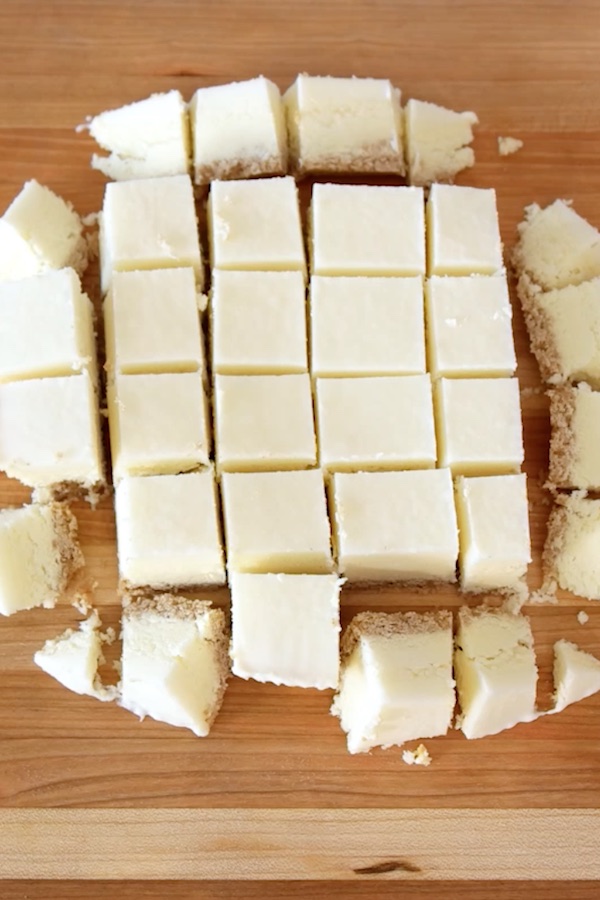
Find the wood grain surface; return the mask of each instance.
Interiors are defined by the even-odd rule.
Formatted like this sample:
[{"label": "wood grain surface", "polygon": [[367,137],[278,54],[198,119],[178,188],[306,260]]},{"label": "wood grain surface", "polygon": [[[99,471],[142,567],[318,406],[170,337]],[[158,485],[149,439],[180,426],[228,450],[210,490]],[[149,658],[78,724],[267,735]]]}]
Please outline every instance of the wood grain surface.
[{"label": "wood grain surface", "polygon": [[[8,854],[0,854],[0,878],[177,878],[177,828],[189,814],[216,840],[241,821],[250,829],[253,816],[270,815],[280,846],[297,855],[309,834],[319,835],[303,870],[277,871],[275,878],[345,878],[325,865],[337,845],[324,823],[338,820],[339,834],[377,837],[378,822],[390,824],[411,811],[430,837],[446,822],[447,842],[425,842],[420,866],[438,881],[436,897],[538,896],[542,884],[503,891],[444,879],[597,879],[600,775],[600,697],[592,698],[561,713],[483,741],[468,742],[458,733],[426,743],[434,761],[429,770],[405,766],[396,750],[349,757],[337,721],[328,715],[331,694],[265,686],[233,679],[211,737],[205,740],[148,720],[141,724],[120,708],[71,695],[34,667],[31,657],[42,642],[78,619],[67,604],[52,612],[36,610],[0,622],[0,828],[11,835]],[[496,187],[504,241],[510,248],[524,204],[572,198],[578,211],[600,225],[600,169],[597,158],[600,135],[600,3],[421,0],[308,0],[301,2],[193,0],[90,0],[2,0],[0,7],[0,211],[31,176],[69,198],[83,215],[101,208],[104,179],[88,167],[94,142],[73,130],[87,115],[169,88],[179,88],[188,99],[196,87],[265,73],[285,89],[298,72],[387,76],[408,95],[478,112],[476,167],[459,178],[460,183]],[[541,668],[540,702],[548,704],[552,642],[563,635],[600,654],[600,606],[563,595],[557,605],[530,608]],[[113,513],[108,500],[96,512],[79,503],[75,507],[96,601],[107,624],[118,624]],[[547,465],[548,419],[544,393],[526,391],[523,403],[534,554],[529,584],[538,587],[548,501],[541,487]],[[78,815],[99,809],[123,824],[124,812],[170,814],[164,866],[141,868],[134,835],[121,841],[113,862],[98,851],[99,822]],[[402,589],[348,591],[343,600],[345,621],[355,610],[458,606],[462,598],[451,588],[420,594]],[[51,869],[33,859],[58,824],[43,832],[44,810],[61,810],[83,841],[76,870],[55,842]],[[233,841],[233,870],[225,876],[205,853],[182,873],[189,879],[243,876],[270,877],[261,867],[262,849]],[[478,831],[480,811],[515,811],[506,838],[527,868],[511,872],[510,856],[493,853],[493,838]],[[102,888],[8,882],[0,887],[1,897],[100,896]],[[540,388],[518,309],[514,312],[521,388]],[[568,862],[535,831],[539,815],[553,808]],[[26,501],[29,493],[16,482],[0,480],[2,505]],[[525,140],[524,150],[508,158],[498,156],[497,136],[512,135]],[[589,883],[564,889],[548,884],[545,896],[591,897]],[[294,896],[292,888],[239,888],[238,896]],[[132,882],[109,890],[115,897],[159,896]],[[234,889],[215,883],[192,896],[229,897]],[[351,896],[364,889],[352,881],[342,888],[328,887],[326,896]],[[420,874],[403,872],[412,885],[406,896],[435,896],[414,882]],[[292,827],[294,809],[312,815],[310,828]],[[465,854],[446,875],[439,862],[460,849]],[[582,828],[569,828],[569,810],[580,810]],[[575,615],[582,608],[591,615],[588,624],[580,626]],[[188,887],[167,889],[171,897],[187,896]],[[348,852],[360,868],[365,855]],[[377,895],[373,880],[365,896]],[[588,834],[587,854],[579,839]],[[17,864],[24,851],[33,856]]]}]

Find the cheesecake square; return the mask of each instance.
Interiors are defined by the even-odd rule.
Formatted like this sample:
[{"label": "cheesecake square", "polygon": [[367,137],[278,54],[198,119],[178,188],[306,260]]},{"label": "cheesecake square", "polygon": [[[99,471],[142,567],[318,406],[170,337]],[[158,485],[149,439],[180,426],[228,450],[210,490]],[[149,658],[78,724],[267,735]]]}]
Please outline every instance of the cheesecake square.
[{"label": "cheesecake square", "polygon": [[122,619],[122,664],[120,705],[142,719],[147,716],[170,725],[190,729],[198,738],[207,736],[222,704],[230,669],[228,654],[229,631],[224,610],[213,609],[210,602],[165,594],[131,600],[124,607]]},{"label": "cheesecake square", "polygon": [[519,471],[524,457],[519,385],[517,378],[464,378],[460,379],[440,378],[436,383],[434,391],[438,445],[438,461],[440,465],[449,467],[454,475],[486,475],[515,473]]},{"label": "cheesecake square", "polygon": [[316,409],[317,415],[320,465],[326,472],[432,468],[436,465],[436,445],[431,382],[430,375],[354,378],[328,378],[316,380]]},{"label": "cheesecake square", "polygon": [[310,212],[310,238],[313,274],[335,276],[414,276],[425,273],[425,226],[423,188],[338,184],[314,184]]},{"label": "cheesecake square", "polygon": [[80,274],[86,269],[88,262],[88,247],[84,236],[81,219],[71,204],[34,180],[28,180],[0,218],[0,281],[14,281],[34,276],[50,270],[71,267]]},{"label": "cheesecake square", "polygon": [[460,541],[459,565],[461,586],[464,591],[479,592],[496,589],[517,591],[523,584],[522,580],[531,561],[531,549],[526,480],[526,474],[474,477],[459,477],[456,482],[456,504],[458,517]]},{"label": "cheesecake square", "polygon": [[493,275],[503,269],[502,247],[494,189],[487,189],[450,185],[433,184],[431,188],[427,204],[427,226],[428,274],[461,276],[471,274]]},{"label": "cheesecake square", "polygon": [[600,600],[600,500],[582,496],[581,491],[570,494],[558,495],[548,521],[548,532],[543,554],[543,567],[545,579],[578,596],[593,600]]},{"label": "cheesecake square", "polygon": [[315,465],[317,454],[310,376],[306,374],[266,376],[238,376],[216,375],[214,385],[215,432],[216,459],[218,471],[246,471],[300,469]]},{"label": "cheesecake square", "polygon": [[512,310],[505,276],[468,276],[464,277],[432,276],[426,282],[426,305],[429,369],[434,377],[509,377],[516,371],[516,359],[512,329]]},{"label": "cheesecake square", "polygon": [[349,581],[402,582],[455,581],[458,552],[458,532],[451,474],[447,468],[420,471],[336,473],[332,476],[330,491],[333,511],[334,534],[339,570]]},{"label": "cheesecake square", "polygon": [[404,174],[402,135],[401,94],[388,80],[371,78],[315,76],[300,74],[284,95],[284,99],[292,165],[297,174],[339,172]]},{"label": "cheesecake square", "polygon": [[109,383],[107,393],[114,483],[128,475],[176,474],[200,468],[209,464],[209,444],[206,403],[201,372],[168,374],[119,375]]},{"label": "cheesecake square", "polygon": [[274,83],[262,76],[250,80],[200,88],[193,95],[190,106],[193,152],[194,177],[197,184],[205,184],[215,180],[237,179],[271,175],[284,175],[287,170],[287,140],[283,106],[280,91]]},{"label": "cheesecake square", "polygon": [[42,606],[52,609],[63,595],[73,575],[85,565],[78,541],[77,521],[67,505],[63,503],[50,502],[42,504],[34,503],[18,508],[3,508],[0,512],[0,615],[8,616],[20,611]]},{"label": "cheesecake square", "polygon": [[549,391],[551,430],[549,471],[548,479],[550,483],[560,488],[600,491],[600,455],[598,451],[600,444],[600,392],[594,391],[585,382],[576,386],[564,385]]},{"label": "cheesecake square", "polygon": [[72,376],[24,380],[0,384],[0,470],[30,487],[48,490],[51,495],[61,496],[65,493],[81,493],[91,498],[106,486],[100,435],[98,400],[94,384],[88,371]]},{"label": "cheesecake square", "polygon": [[410,98],[404,109],[404,127],[409,184],[427,186],[437,182],[452,181],[458,172],[475,164],[474,150],[469,146],[473,140],[473,126],[478,124],[478,119],[475,113],[469,111],[459,112],[432,103]]},{"label": "cheesecake square", "polygon": [[223,181],[214,181],[211,185],[207,209],[208,213],[211,264],[214,269],[299,271],[306,274],[306,264],[297,187],[292,177]]},{"label": "cheesecake square", "polygon": [[312,276],[310,284],[311,361],[311,373],[316,377],[398,375],[425,373],[426,368],[423,293],[423,285],[421,276],[398,278]]},{"label": "cheesecake square", "polygon": [[210,309],[212,338],[212,372],[227,375],[264,375],[304,373],[308,368],[306,305],[304,280],[301,272],[237,272],[215,269],[213,273]]},{"label": "cheesecake square", "polygon": [[246,679],[298,687],[324,689],[337,687],[339,670],[340,594],[341,582],[336,575],[276,574],[250,574],[233,572],[230,576],[232,627],[231,657],[233,674]]},{"label": "cheesecake square", "polygon": [[455,643],[454,666],[458,698],[461,711],[457,724],[467,738],[474,739],[498,733],[519,723],[533,721],[537,716],[536,708],[537,669],[530,624],[526,617],[483,606],[475,608],[462,607],[459,611]]},{"label": "cheesecake square", "polygon": [[174,175],[160,178],[142,178],[128,181],[112,182],[106,185],[99,232],[100,250],[101,285],[103,295],[110,289],[113,271],[193,267],[200,290],[203,282],[203,271],[192,183],[189,175]]},{"label": "cheesecake square", "polygon": [[110,291],[104,301],[104,313],[107,368],[110,374],[147,374],[204,371],[203,338],[200,319],[200,298],[197,292],[193,268],[183,268],[114,272]]},{"label": "cheesecake square", "polygon": [[179,91],[172,90],[164,93],[157,93],[119,108],[108,110],[93,117],[89,125],[89,133],[103,149],[108,152],[108,156],[92,154],[91,167],[98,170],[112,180],[124,180],[188,174],[190,166],[191,146],[187,105]]},{"label": "cheesecake square", "polygon": [[92,305],[87,295],[82,292],[78,276],[73,269],[61,269],[18,281],[0,283],[0,382],[31,378],[72,375],[87,369],[96,378],[96,359]]},{"label": "cheesecake square", "polygon": [[326,574],[332,571],[331,539],[323,477],[319,470],[246,473],[222,473],[221,484],[228,572],[302,574]]},{"label": "cheesecake square", "polygon": [[95,609],[88,619],[80,622],[78,629],[68,628],[61,634],[46,641],[42,647],[34,655],[33,660],[36,665],[66,688],[76,694],[91,696],[101,701],[111,701],[116,699],[119,693],[118,685],[103,685],[98,673],[99,666],[106,661],[103,652],[103,645],[114,642],[114,633],[111,628],[104,632],[100,631],[102,623]]},{"label": "cheesecake square", "polygon": [[451,725],[455,701],[454,682],[452,672],[452,616],[449,611],[385,613],[363,612],[353,617],[342,638],[342,659],[339,690],[334,699],[331,712],[340,718],[341,726],[346,735],[349,753],[367,752],[375,747],[399,746],[408,741],[434,737],[446,734]]},{"label": "cheesecake square", "polygon": [[163,590],[188,586],[223,584],[226,579],[217,505],[214,471],[208,468],[202,471],[175,475],[163,475],[125,478],[116,485],[115,502],[119,572],[122,581],[131,586],[145,586]]}]

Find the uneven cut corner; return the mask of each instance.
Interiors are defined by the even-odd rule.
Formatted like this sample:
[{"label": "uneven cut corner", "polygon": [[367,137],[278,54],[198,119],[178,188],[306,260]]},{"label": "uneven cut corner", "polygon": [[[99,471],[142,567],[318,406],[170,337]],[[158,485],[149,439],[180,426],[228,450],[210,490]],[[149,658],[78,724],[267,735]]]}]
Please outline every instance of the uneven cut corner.
[{"label": "uneven cut corner", "polygon": [[452,624],[452,613],[442,609],[441,611],[419,613],[410,611],[406,612],[387,613],[363,612],[354,616],[343,635],[341,643],[341,653],[342,659],[349,657],[357,644],[363,636],[391,638],[401,635],[413,635],[431,633],[450,628]]},{"label": "uneven cut corner", "polygon": [[459,172],[474,165],[475,157],[473,149],[469,146],[474,138],[473,129],[479,122],[477,115],[473,111],[457,112],[429,102],[410,99],[404,109],[404,128],[405,154],[407,159],[409,183],[416,186],[428,186],[435,182],[451,182]]}]

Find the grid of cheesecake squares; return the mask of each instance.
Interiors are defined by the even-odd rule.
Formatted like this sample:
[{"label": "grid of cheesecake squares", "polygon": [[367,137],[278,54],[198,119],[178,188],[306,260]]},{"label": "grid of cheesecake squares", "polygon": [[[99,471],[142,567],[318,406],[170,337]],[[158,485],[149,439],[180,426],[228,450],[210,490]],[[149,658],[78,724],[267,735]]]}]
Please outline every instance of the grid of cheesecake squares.
[{"label": "grid of cheesecake squares", "polygon": [[[211,280],[209,302],[203,296],[203,269],[191,181],[186,175],[108,184],[100,230],[106,335],[109,415],[121,580],[129,587],[167,588],[225,583],[227,570],[232,591],[233,671],[247,677],[323,687],[337,685],[340,581],[454,582],[458,557],[464,590],[517,589],[530,556],[520,405],[509,301],[493,190],[434,185],[425,204],[421,188],[315,184],[309,214],[309,261],[307,265],[296,183],[289,177],[211,183],[207,209]],[[207,306],[207,360],[199,314]],[[300,645],[313,660],[310,666],[297,665]],[[260,640],[261,630],[277,635],[277,641]],[[224,532],[220,533],[219,494]]]}]

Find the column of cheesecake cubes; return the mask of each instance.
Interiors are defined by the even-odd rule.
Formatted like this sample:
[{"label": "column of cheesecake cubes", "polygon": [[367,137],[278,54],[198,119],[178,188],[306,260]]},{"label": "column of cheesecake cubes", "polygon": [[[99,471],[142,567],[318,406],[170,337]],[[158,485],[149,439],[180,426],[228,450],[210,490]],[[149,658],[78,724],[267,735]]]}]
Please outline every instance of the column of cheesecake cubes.
[{"label": "column of cheesecake cubes", "polygon": [[168,590],[177,587],[224,583],[225,575],[210,438],[203,339],[200,314],[203,269],[191,179],[184,175],[107,184],[100,227],[101,262],[106,340],[107,393],[111,443],[120,578],[123,586]]},{"label": "column of cheesecake cubes", "polygon": [[210,308],[216,465],[220,480],[232,607],[232,672],[242,677],[296,686],[324,688],[337,686],[339,659],[339,581],[334,572],[323,474],[317,467],[317,451],[310,375],[308,371],[305,282],[306,264],[297,189],[292,177],[212,183],[208,203],[212,272]]}]

